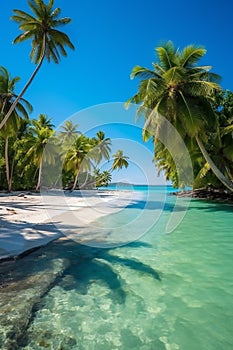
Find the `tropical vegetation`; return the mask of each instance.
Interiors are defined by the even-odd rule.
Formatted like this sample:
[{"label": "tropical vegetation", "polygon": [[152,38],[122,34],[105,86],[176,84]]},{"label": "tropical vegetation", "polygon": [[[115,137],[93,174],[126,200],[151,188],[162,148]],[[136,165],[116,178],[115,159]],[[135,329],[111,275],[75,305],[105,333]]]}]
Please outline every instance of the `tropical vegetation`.
[{"label": "tropical vegetation", "polygon": [[[211,71],[211,66],[201,65],[200,61],[206,53],[206,49],[200,46],[190,45],[180,50],[170,41],[156,48],[157,61],[153,63],[151,69],[138,66],[133,67],[131,78],[139,78],[140,82],[136,94],[126,102],[126,107],[133,103],[138,105],[137,116],[144,115],[143,141],[152,139],[154,146],[154,161],[158,170],[177,187],[193,186],[194,188],[209,187],[221,188],[233,191],[233,92],[222,90],[220,85],[221,77]],[[61,9],[54,6],[54,0],[28,0],[29,12],[16,9],[11,19],[17,23],[21,32],[14,40],[15,44],[30,40],[32,48],[30,54],[31,61],[36,64],[35,69],[20,93],[16,93],[17,84],[21,77],[12,77],[6,67],[0,67],[0,190],[29,189],[39,190],[42,185],[43,166],[52,168],[59,164],[63,164],[61,173],[54,172],[47,180],[49,186],[62,186],[70,190],[106,186],[111,182],[113,171],[129,165],[128,158],[120,148],[111,156],[111,140],[101,129],[92,137],[85,136],[72,121],[66,121],[56,133],[51,118],[44,114],[40,114],[37,119],[30,119],[29,115],[32,111],[32,106],[23,96],[33,81],[44,61],[59,63],[62,56],[67,56],[67,48],[73,50],[74,46],[68,36],[59,29],[70,23],[71,19],[67,17],[61,17]],[[194,182],[187,176],[180,177],[181,171],[185,174],[187,164],[182,163],[182,169],[178,169],[174,155],[160,136],[164,131],[164,120],[168,121],[179,133],[190,155],[194,176]],[[167,132],[167,140],[173,136]],[[181,160],[183,155],[177,155]]]},{"label": "tropical vegetation", "polygon": [[[104,186],[108,186],[111,181],[113,171],[124,167],[128,167],[128,157],[124,155],[122,150],[118,150],[115,154],[111,155],[111,139],[106,137],[104,131],[99,131],[92,137],[87,137],[75,128],[75,124],[71,121],[66,121],[60,129],[56,133],[51,120],[46,115],[40,114],[37,119],[24,119],[24,123],[17,131],[11,133],[10,128],[6,135],[5,127],[1,130],[0,149],[0,190],[24,190],[28,189],[37,191],[40,189],[44,168],[44,183],[54,188],[63,188],[71,190],[79,188],[98,188]],[[72,142],[67,143],[64,133],[66,129],[72,130],[73,137]],[[46,179],[46,166],[50,166],[49,180]],[[56,171],[56,164],[61,164],[60,175]],[[104,165],[107,162],[109,170]],[[12,116],[6,125],[12,120]],[[5,151],[7,146],[8,152]]]},{"label": "tropical vegetation", "polygon": [[19,29],[23,32],[15,38],[14,42],[15,44],[23,42],[26,40],[30,39],[32,47],[30,54],[31,61],[36,64],[36,67],[28,81],[20,93],[11,105],[4,117],[0,122],[0,129],[4,126],[22,97],[29,87],[41,67],[44,60],[47,59],[48,62],[53,61],[59,63],[61,56],[67,56],[67,52],[65,48],[67,45],[70,49],[74,49],[74,46],[67,35],[56,28],[66,25],[72,21],[69,17],[59,18],[61,11],[60,7],[54,8],[54,0],[49,0],[48,5],[42,0],[29,0],[28,4],[32,13],[27,13],[21,10],[15,9],[14,14],[11,19],[19,24]]},{"label": "tropical vegetation", "polygon": [[[14,10],[14,15],[10,18],[19,24],[19,29],[23,32],[15,38],[14,43],[20,43],[30,38],[32,47],[30,54],[31,61],[37,66],[21,92],[17,95],[15,91],[16,85],[20,79],[18,76],[13,78],[5,67],[0,67],[0,190],[12,190],[34,189],[38,191],[43,184],[42,179],[43,168],[49,167],[55,170],[45,177],[45,183],[52,187],[60,186],[73,190],[77,188],[89,188],[107,186],[111,180],[111,171],[128,166],[127,157],[123,155],[123,151],[119,150],[117,154],[113,156],[113,168],[101,171],[101,162],[111,162],[111,141],[101,129],[92,137],[87,137],[78,130],[78,125],[69,120],[64,123],[56,133],[51,120],[46,114],[40,114],[37,119],[30,119],[29,115],[32,111],[32,105],[22,97],[35,77],[45,59],[59,63],[61,56],[67,56],[66,48],[75,49],[67,34],[57,29],[71,22],[70,18],[66,17],[60,18],[61,9],[54,6],[54,0],[48,0],[48,4],[41,0],[28,0],[30,13],[18,9]],[[56,164],[62,164],[62,168],[58,174]]]},{"label": "tropical vegetation", "polygon": [[[126,102],[126,107],[133,103],[138,104],[137,116],[143,115],[145,121],[143,131],[143,137],[145,141],[152,137],[154,144],[155,162],[160,171],[164,172],[167,179],[172,181],[175,187],[181,187],[189,185],[196,187],[213,185],[219,187],[224,186],[233,192],[233,153],[232,130],[233,126],[232,93],[222,91],[219,84],[220,76],[211,72],[211,66],[203,66],[199,64],[200,59],[207,53],[205,48],[198,46],[190,45],[181,50],[177,49],[171,41],[165,44],[156,48],[157,60],[150,69],[139,66],[134,67],[131,74],[131,78],[139,77],[140,81],[137,93]],[[194,172],[194,184],[188,182],[180,184],[176,165],[166,144],[162,143],[160,135],[163,130],[163,122],[166,118],[179,133],[189,151],[192,160]]]}]

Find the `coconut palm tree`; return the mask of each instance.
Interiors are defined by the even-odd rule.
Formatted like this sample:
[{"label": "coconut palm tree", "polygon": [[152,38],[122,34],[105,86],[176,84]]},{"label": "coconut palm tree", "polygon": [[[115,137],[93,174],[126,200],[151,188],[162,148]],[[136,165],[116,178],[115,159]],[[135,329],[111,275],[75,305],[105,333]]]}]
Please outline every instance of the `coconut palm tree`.
[{"label": "coconut palm tree", "polygon": [[211,104],[215,91],[220,89],[219,83],[220,77],[210,71],[212,67],[208,66],[199,66],[198,61],[205,55],[206,51],[204,48],[191,45],[186,47],[181,51],[176,49],[171,41],[164,45],[156,48],[158,58],[158,62],[153,63],[153,70],[139,66],[134,67],[131,74],[132,79],[137,77],[141,80],[137,93],[126,102],[126,107],[131,103],[141,104],[136,114],[144,114],[145,120],[143,135],[145,140],[151,137],[155,139],[159,139],[159,133],[163,126],[160,116],[164,116],[180,133],[183,137],[187,136],[195,140],[203,155],[213,172],[226,187],[233,191],[233,182],[223,174],[214,163],[203,144],[207,141],[206,134],[206,130],[216,130],[217,126],[217,119]]},{"label": "coconut palm tree", "polygon": [[[1,130],[1,134],[5,141],[5,157],[6,177],[8,186],[8,190],[11,191],[12,183],[12,179],[10,170],[8,149],[9,147],[9,138],[15,136],[20,125],[23,120],[28,120],[28,113],[32,111],[32,107],[29,102],[21,98],[12,114],[12,118],[9,120],[7,122]],[[0,111],[1,121],[3,119],[5,114],[9,109],[17,98],[17,96],[14,91],[16,83],[21,79],[18,77],[11,78],[9,73],[6,68],[1,66],[0,69]]]},{"label": "coconut palm tree", "polygon": [[124,155],[122,150],[118,150],[113,156],[113,164],[111,168],[111,171],[118,169],[118,170],[123,168],[123,167],[127,168],[129,164],[127,160],[129,157]]},{"label": "coconut palm tree", "polygon": [[111,159],[110,158],[111,147],[110,147],[112,143],[110,138],[105,138],[105,134],[103,131],[99,131],[96,133],[96,137],[94,138],[94,142],[96,153],[96,160],[97,164],[99,164],[103,158],[107,160]]},{"label": "coconut palm tree", "polygon": [[51,141],[54,134],[54,130],[52,129],[52,125],[50,120],[44,115],[40,115],[38,120],[33,120],[30,130],[32,134],[32,146],[28,149],[27,155],[31,160],[38,168],[38,177],[36,187],[36,191],[38,191],[41,184],[42,170],[43,160],[50,164],[54,164],[55,160],[54,159],[54,154],[46,145]]},{"label": "coconut palm tree", "polygon": [[74,175],[74,180],[73,185],[71,191],[72,191],[76,188],[80,174],[83,172],[88,172],[91,170],[93,154],[91,151],[93,147],[93,143],[91,139],[90,139],[84,135],[77,136],[72,146],[67,152],[64,161],[64,168],[68,171],[72,170]]},{"label": "coconut palm tree", "polygon": [[52,124],[51,119],[52,118],[47,118],[49,117],[45,114],[39,114],[37,121],[36,119],[33,119],[32,122],[32,126],[31,130],[38,129],[47,128],[52,129],[54,128],[54,124]]},{"label": "coconut palm tree", "polygon": [[68,120],[61,126],[61,130],[59,131],[58,136],[59,140],[63,143],[69,142],[69,144],[72,144],[76,137],[81,134],[81,132],[77,130],[77,129],[79,125],[72,122],[72,120]]},{"label": "coconut palm tree", "polygon": [[99,169],[95,169],[94,176],[95,174],[95,182],[96,188],[102,187],[103,186],[107,187],[111,181],[112,177],[110,171],[105,170],[101,173]]},{"label": "coconut palm tree", "polygon": [[57,27],[60,27],[70,23],[71,19],[67,17],[59,18],[61,12],[61,8],[54,8],[54,0],[49,0],[48,5],[42,0],[29,0],[28,4],[31,10],[32,14],[29,14],[24,11],[16,9],[11,19],[19,23],[19,29],[24,32],[15,38],[14,43],[20,43],[31,38],[32,42],[32,49],[30,55],[31,60],[37,65],[30,78],[18,96],[14,101],[6,114],[0,124],[0,129],[3,127],[14,110],[17,104],[27,90],[40,68],[45,58],[49,63],[52,59],[55,63],[59,63],[61,55],[64,56],[68,56],[65,47],[67,46],[71,49],[75,49],[69,38],[66,34],[58,30]]}]

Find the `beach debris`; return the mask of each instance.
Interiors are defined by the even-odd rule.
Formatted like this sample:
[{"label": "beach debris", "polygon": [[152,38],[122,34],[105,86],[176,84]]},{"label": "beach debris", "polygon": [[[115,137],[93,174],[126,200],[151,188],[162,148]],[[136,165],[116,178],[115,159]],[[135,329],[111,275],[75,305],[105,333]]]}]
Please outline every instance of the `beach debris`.
[{"label": "beach debris", "polygon": [[15,209],[11,208],[6,208],[6,210],[12,214],[16,214],[17,213]]},{"label": "beach debris", "polygon": [[20,193],[16,196],[19,197],[25,197],[25,194],[24,193]]}]

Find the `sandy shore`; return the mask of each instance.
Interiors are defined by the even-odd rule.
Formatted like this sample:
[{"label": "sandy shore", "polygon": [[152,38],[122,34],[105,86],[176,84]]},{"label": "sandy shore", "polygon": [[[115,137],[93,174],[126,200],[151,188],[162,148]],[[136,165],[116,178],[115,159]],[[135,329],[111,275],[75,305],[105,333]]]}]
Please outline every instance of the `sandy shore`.
[{"label": "sandy shore", "polygon": [[51,191],[38,194],[22,193],[13,193],[9,195],[1,194],[0,199],[0,259],[15,257],[33,248],[44,245],[55,239],[69,236],[69,231],[78,235],[81,229],[102,216],[117,212],[132,202],[132,192],[128,191],[76,191],[71,193],[60,191]]}]

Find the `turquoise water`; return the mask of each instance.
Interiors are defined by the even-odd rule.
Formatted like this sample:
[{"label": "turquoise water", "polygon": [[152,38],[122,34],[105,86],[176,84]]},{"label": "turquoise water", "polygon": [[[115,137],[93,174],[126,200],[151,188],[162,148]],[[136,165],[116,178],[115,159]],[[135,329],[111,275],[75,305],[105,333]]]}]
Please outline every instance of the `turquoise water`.
[{"label": "turquoise water", "polygon": [[[155,225],[138,240],[125,245],[107,249],[84,246],[67,240],[54,242],[18,261],[4,264],[2,268],[3,282],[1,293],[0,344],[1,349],[37,350],[41,349],[94,350],[166,350],[233,350],[233,344],[233,215],[233,205],[212,203],[204,201],[192,200],[183,220],[171,234],[165,233],[167,222],[175,202],[175,196],[167,196],[163,211]],[[108,225],[113,220],[120,220],[129,211],[130,216],[143,208],[143,199],[114,216],[103,217],[96,222],[97,227]],[[152,195],[155,207],[160,189],[154,187]],[[154,215],[152,202],[146,210],[146,215]],[[182,202],[186,204],[187,199],[182,199],[177,210],[181,210]]]}]

